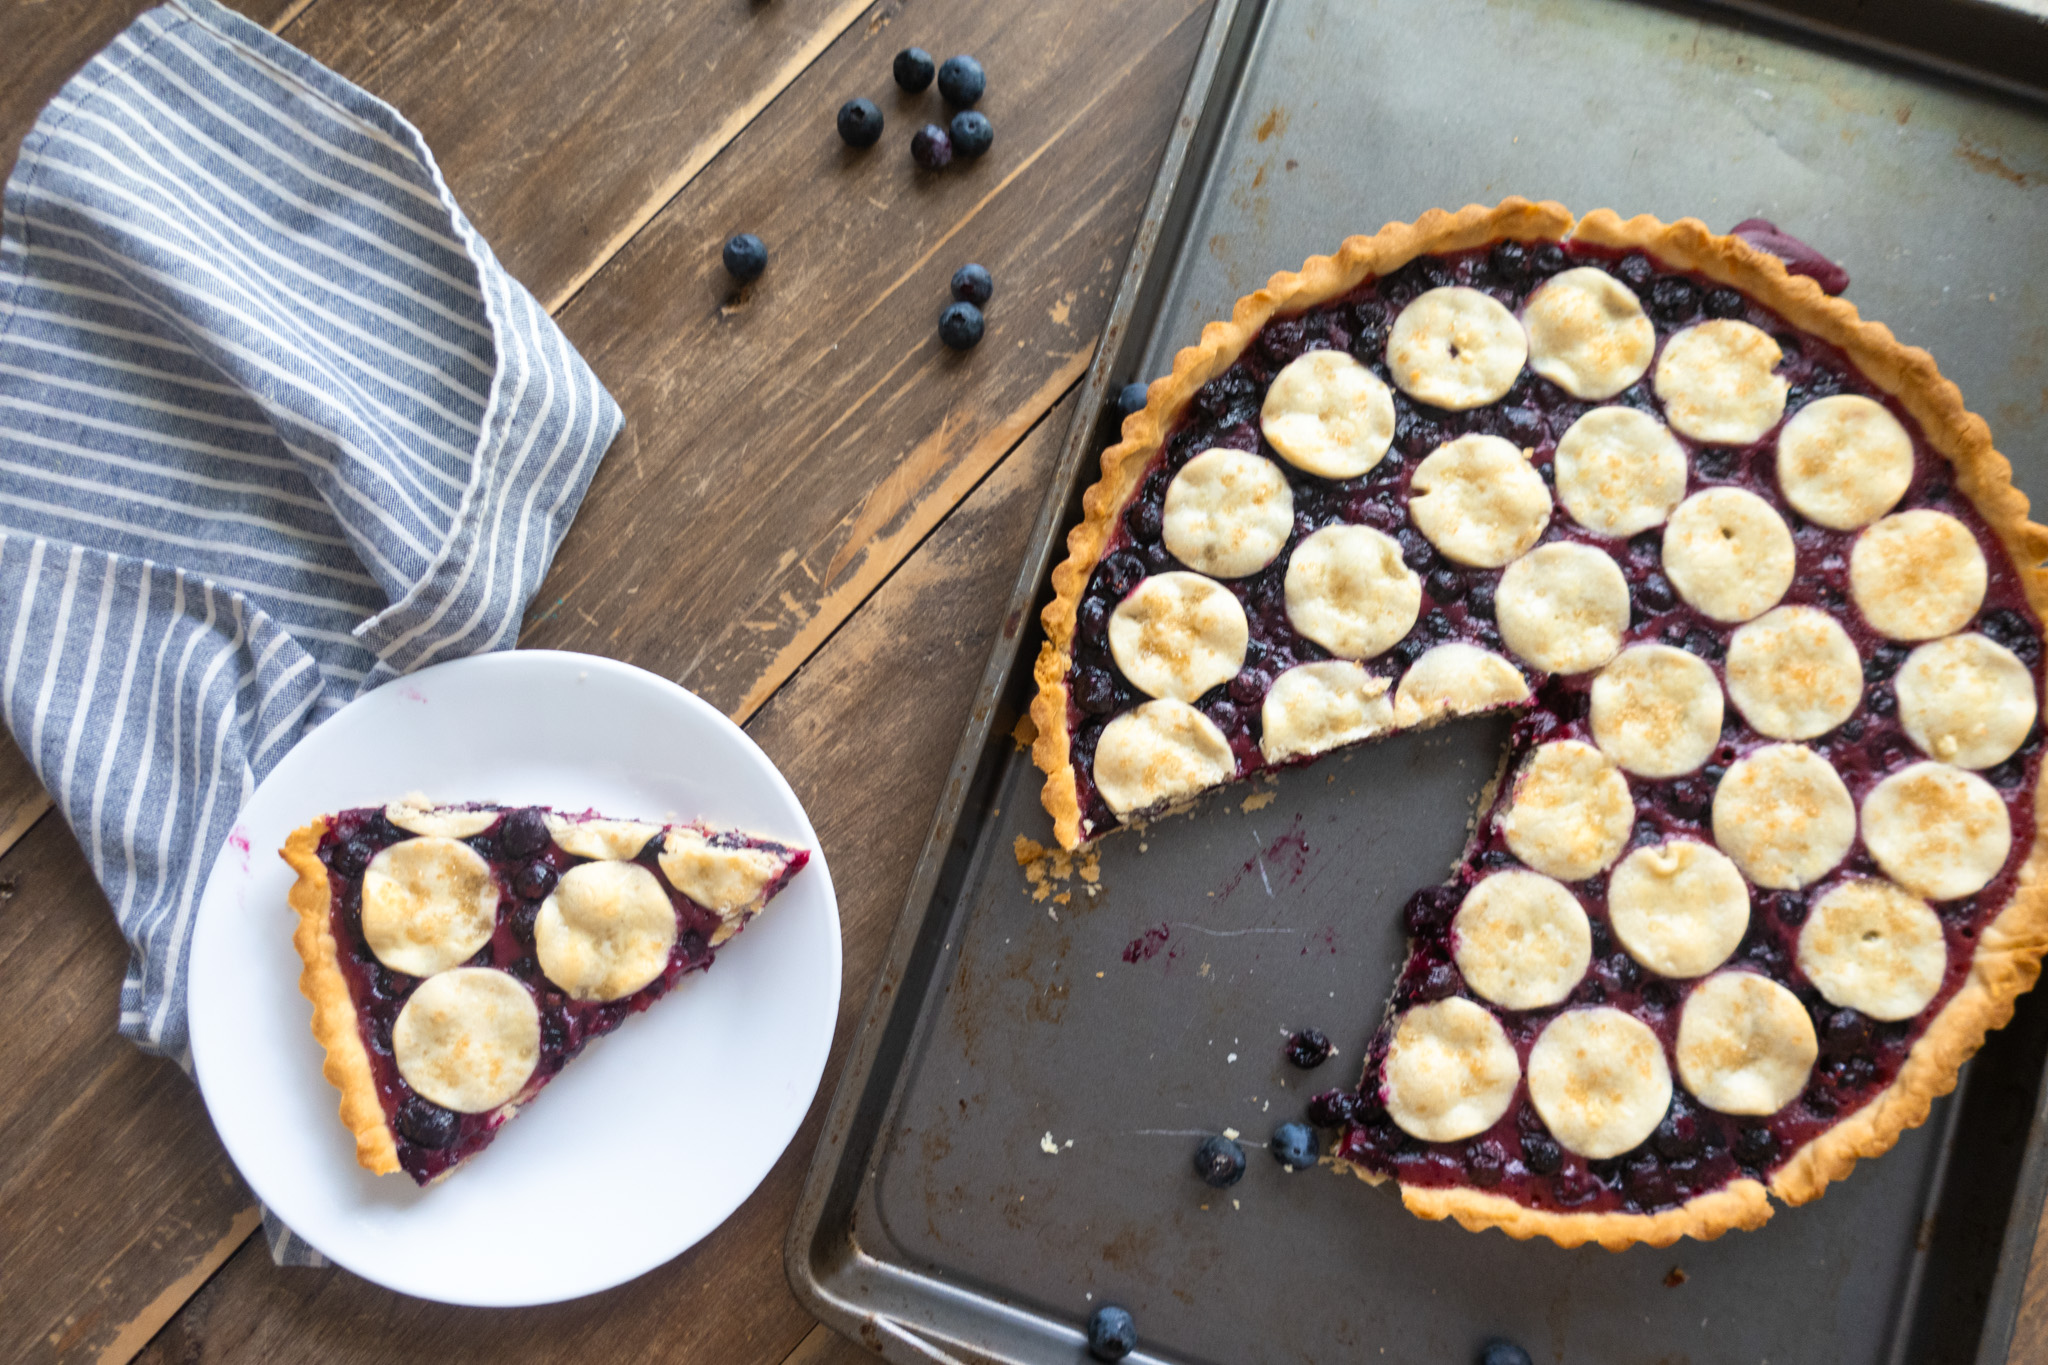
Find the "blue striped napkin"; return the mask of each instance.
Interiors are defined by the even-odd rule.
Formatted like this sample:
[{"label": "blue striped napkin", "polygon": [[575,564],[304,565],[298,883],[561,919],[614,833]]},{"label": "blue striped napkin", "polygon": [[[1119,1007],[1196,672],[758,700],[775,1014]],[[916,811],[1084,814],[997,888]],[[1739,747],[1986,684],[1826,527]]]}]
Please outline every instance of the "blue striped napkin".
[{"label": "blue striped napkin", "polygon": [[[508,276],[452,198],[423,139],[396,111],[212,0],[177,0],[144,14],[62,90],[27,137],[5,193],[0,239],[0,711],[87,853],[133,951],[119,1006],[123,1034],[188,1066],[184,986],[193,911],[212,861],[247,796],[299,737],[353,697],[399,674],[450,657],[512,646],[522,615],[623,416],[528,291]],[[271,1245],[281,1261],[313,1258],[275,1226]]]}]

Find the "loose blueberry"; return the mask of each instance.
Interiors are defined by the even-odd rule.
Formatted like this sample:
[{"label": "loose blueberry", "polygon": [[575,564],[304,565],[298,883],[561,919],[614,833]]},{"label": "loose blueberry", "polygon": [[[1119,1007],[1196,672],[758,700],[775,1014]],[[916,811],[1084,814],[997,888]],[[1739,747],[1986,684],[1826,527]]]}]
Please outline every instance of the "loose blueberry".
[{"label": "loose blueberry", "polygon": [[1117,413],[1120,420],[1144,409],[1148,400],[1148,385],[1142,381],[1133,381],[1120,390],[1116,401]]},{"label": "loose blueberry", "polygon": [[896,83],[905,91],[911,93],[921,92],[931,84],[936,70],[934,59],[927,51],[912,47],[899,52],[894,58],[892,71]]},{"label": "loose blueberry", "polygon": [[993,129],[989,119],[979,111],[966,110],[955,114],[949,124],[951,140],[957,153],[968,158],[976,158],[987,152],[992,145]]},{"label": "loose blueberry", "polygon": [[550,837],[543,813],[539,807],[527,807],[508,813],[500,827],[499,840],[503,853],[509,858],[527,858],[537,854],[548,845]]},{"label": "loose blueberry", "polygon": [[1304,1069],[1313,1069],[1327,1060],[1334,1050],[1331,1040],[1320,1030],[1311,1028],[1297,1031],[1290,1035],[1283,1053],[1294,1066]]},{"label": "loose blueberry", "polygon": [[940,314],[938,329],[940,339],[949,348],[959,352],[970,349],[981,340],[984,329],[984,320],[980,309],[971,303],[956,300]]},{"label": "loose blueberry", "polygon": [[884,120],[882,112],[874,102],[863,97],[856,97],[845,102],[837,113],[837,131],[847,145],[857,148],[867,148],[875,145],[883,131]]},{"label": "loose blueberry", "polygon": [[522,900],[533,901],[542,900],[553,891],[557,882],[557,873],[546,862],[533,862],[522,867],[513,877],[513,890]]},{"label": "loose blueberry", "polygon": [[454,1141],[459,1131],[460,1115],[417,1096],[411,1096],[402,1104],[397,1115],[397,1126],[401,1137],[414,1146],[436,1150],[444,1148]]},{"label": "loose blueberry", "polygon": [[941,171],[951,164],[953,149],[949,135],[945,129],[934,124],[925,124],[913,136],[911,147],[913,160],[921,167],[930,171]]},{"label": "loose blueberry", "polygon": [[1088,1350],[1095,1359],[1107,1362],[1121,1360],[1135,1349],[1137,1340],[1134,1319],[1125,1308],[1104,1303],[1094,1311],[1088,1322]]},{"label": "loose blueberry", "polygon": [[724,245],[722,255],[724,267],[733,278],[742,283],[750,282],[762,275],[768,264],[768,249],[758,236],[748,233],[732,236]]},{"label": "loose blueberry", "polygon": [[1224,1188],[1234,1185],[1243,1175],[1246,1164],[1245,1153],[1239,1143],[1220,1135],[1212,1135],[1203,1139],[1194,1155],[1193,1162],[1196,1173],[1209,1185],[1216,1188]]},{"label": "loose blueberry", "polygon": [[1533,1365],[1532,1358],[1528,1352],[1518,1345],[1503,1339],[1496,1338],[1486,1343],[1478,1359],[1478,1365]]},{"label": "loose blueberry", "polygon": [[1291,1171],[1298,1171],[1315,1165],[1320,1154],[1315,1132],[1305,1123],[1291,1121],[1281,1124],[1275,1129],[1270,1142],[1270,1149],[1276,1160]]},{"label": "loose blueberry", "polygon": [[963,54],[948,58],[938,69],[937,78],[939,92],[947,103],[957,108],[966,108],[975,104],[984,93],[986,82],[984,69],[976,58]]},{"label": "loose blueberry", "polygon": [[1745,300],[1738,291],[1728,288],[1718,288],[1707,292],[1704,303],[1705,311],[1714,318],[1729,319],[1740,317],[1745,310]]},{"label": "loose blueberry", "polygon": [[986,306],[992,296],[993,290],[992,276],[985,266],[971,263],[960,267],[953,275],[950,284],[952,296],[956,300],[973,304],[978,308]]}]

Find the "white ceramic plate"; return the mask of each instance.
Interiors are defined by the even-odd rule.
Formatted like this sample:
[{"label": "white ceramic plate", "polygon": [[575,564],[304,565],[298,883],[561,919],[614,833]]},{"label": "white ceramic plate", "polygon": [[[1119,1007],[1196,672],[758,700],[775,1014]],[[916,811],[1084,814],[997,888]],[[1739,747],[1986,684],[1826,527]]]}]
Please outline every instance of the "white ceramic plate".
[{"label": "white ceramic plate", "polygon": [[[792,1138],[817,1090],[835,1026],[842,954],[836,898],[815,833],[790,787],[758,747],[720,712],[673,683],[619,662],[566,652],[516,651],[451,661],[391,683],[353,702],[305,738],[259,786],[212,870],[196,920],[189,980],[190,1037],[200,1088],[228,1152],[258,1197],[311,1245],[356,1274],[401,1292],[457,1304],[509,1307],[572,1298],[616,1285],[674,1257],[713,1230],[756,1188]],[[578,1057],[482,1153],[438,1187],[420,1190],[403,1173],[377,1177],[359,1168],[308,1024],[286,895],[294,877],[276,853],[291,830],[322,813],[380,803],[416,790],[440,800],[543,804],[625,817],[709,819],[812,850],[811,862],[744,933],[718,950],[715,963]]]}]

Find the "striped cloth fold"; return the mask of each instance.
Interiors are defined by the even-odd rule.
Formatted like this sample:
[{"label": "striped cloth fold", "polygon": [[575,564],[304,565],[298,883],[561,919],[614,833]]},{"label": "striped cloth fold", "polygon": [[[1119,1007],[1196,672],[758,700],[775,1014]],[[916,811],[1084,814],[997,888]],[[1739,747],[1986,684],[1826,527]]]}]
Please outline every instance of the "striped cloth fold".
[{"label": "striped cloth fold", "polygon": [[[177,0],[142,15],[59,93],[29,134],[5,191],[0,246],[0,713],[82,844],[133,951],[119,1006],[123,1034],[189,1068],[184,992],[192,919],[205,876],[243,801],[300,736],[365,689],[439,659],[507,647],[622,417],[617,406],[535,300],[508,275],[456,205],[423,139],[396,111],[212,0]],[[312,1260],[309,1249],[272,1227],[279,1259]]]}]

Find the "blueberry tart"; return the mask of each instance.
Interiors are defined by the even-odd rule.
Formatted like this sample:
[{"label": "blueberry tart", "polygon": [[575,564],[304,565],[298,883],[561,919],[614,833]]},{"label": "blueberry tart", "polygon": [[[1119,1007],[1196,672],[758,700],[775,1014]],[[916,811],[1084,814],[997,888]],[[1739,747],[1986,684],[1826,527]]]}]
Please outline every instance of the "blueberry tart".
[{"label": "blueberry tart", "polygon": [[280,854],[298,875],[288,899],[299,920],[293,940],[304,963],[299,988],[313,1005],[312,1031],[327,1053],[323,1072],[341,1093],[340,1116],[355,1138],[359,1164],[378,1175],[402,1170],[423,1186],[439,1181],[490,1144],[501,1127],[587,1045],[662,998],[687,973],[699,970],[806,866],[808,851],[703,823],[660,824],[483,804],[440,805],[409,797],[384,807],[354,809],[318,818],[291,834]]},{"label": "blueberry tart", "polygon": [[1418,892],[1404,914],[1410,949],[1355,1090],[1317,1097],[1336,1162],[1375,1183],[1392,1180],[1419,1216],[1610,1249],[1760,1226],[1775,1205],[1805,1203],[1916,1124],[2037,975],[2048,932],[2040,815],[2045,528],[2033,523],[1988,430],[1930,359],[1752,242],[1703,227],[1512,200],[1391,226],[1272,279],[1178,356],[1108,452],[1055,577],[1032,712],[1046,807],[1068,849],[1251,775],[1391,733],[1491,711],[1517,716],[1502,768],[1452,882]]}]

